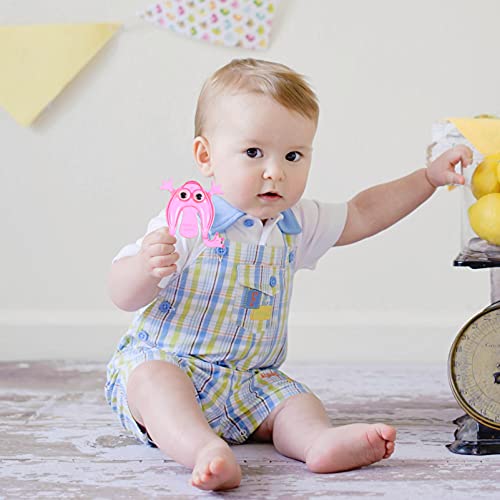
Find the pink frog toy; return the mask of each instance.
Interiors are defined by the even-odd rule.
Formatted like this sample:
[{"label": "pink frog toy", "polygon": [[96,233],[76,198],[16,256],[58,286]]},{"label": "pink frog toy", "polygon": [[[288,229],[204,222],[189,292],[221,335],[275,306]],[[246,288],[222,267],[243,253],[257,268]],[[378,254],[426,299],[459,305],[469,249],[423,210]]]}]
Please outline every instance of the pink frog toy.
[{"label": "pink frog toy", "polygon": [[171,179],[168,181],[164,181],[160,189],[167,190],[171,193],[171,197],[166,208],[166,218],[169,229],[171,235],[175,236],[177,227],[180,221],[179,233],[186,238],[193,238],[198,235],[199,227],[199,222],[201,222],[201,232],[204,244],[208,247],[224,247],[224,240],[217,232],[212,240],[209,239],[209,231],[212,225],[214,218],[214,207],[211,196],[222,193],[218,185],[212,184],[211,191],[205,191],[201,185],[196,181],[192,180],[185,182],[180,188],[174,189]]}]

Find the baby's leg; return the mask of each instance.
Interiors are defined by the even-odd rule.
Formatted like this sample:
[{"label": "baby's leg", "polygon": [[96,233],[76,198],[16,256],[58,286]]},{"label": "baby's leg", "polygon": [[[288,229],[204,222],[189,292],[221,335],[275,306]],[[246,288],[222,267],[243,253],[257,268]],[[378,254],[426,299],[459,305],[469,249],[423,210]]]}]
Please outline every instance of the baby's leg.
[{"label": "baby's leg", "polygon": [[238,486],[241,479],[241,470],[228,444],[215,434],[207,422],[196,400],[193,384],[186,374],[178,367],[168,362],[156,360],[142,363],[131,373],[127,387],[127,397],[130,409],[135,420],[146,428],[151,439],[164,453],[178,462],[193,469],[192,484],[200,489],[211,490],[230,489]]},{"label": "baby's leg", "polygon": [[373,463],[390,456],[394,451],[396,432],[394,428],[384,424],[364,424],[358,423],[333,428],[322,404],[317,397],[311,394],[300,394],[287,399],[275,409],[264,423],[264,428],[272,429],[272,438],[277,451],[286,456],[306,462],[309,469],[314,472],[323,473],[345,471]]}]

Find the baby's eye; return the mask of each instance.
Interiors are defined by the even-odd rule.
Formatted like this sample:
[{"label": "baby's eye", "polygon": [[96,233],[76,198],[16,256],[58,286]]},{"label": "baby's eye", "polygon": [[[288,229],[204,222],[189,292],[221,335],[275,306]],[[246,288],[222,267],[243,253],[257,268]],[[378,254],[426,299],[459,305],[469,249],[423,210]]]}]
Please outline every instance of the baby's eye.
[{"label": "baby's eye", "polygon": [[300,160],[302,156],[303,155],[299,152],[297,151],[294,151],[287,153],[285,157],[287,161],[296,162]]},{"label": "baby's eye", "polygon": [[263,154],[260,148],[248,148],[246,151],[246,155],[251,158],[260,158],[264,155]]}]

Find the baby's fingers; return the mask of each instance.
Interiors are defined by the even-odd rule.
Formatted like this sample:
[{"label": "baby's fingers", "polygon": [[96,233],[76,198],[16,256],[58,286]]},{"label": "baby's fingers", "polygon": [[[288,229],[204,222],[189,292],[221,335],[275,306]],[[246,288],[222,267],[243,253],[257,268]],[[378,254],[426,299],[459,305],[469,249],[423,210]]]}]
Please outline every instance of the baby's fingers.
[{"label": "baby's fingers", "polygon": [[143,241],[143,245],[163,244],[167,244],[172,245],[176,243],[176,239],[175,236],[171,235],[168,227],[163,227],[152,232],[145,236]]},{"label": "baby's fingers", "polygon": [[172,265],[166,267],[156,268],[152,271],[153,276],[157,278],[164,278],[171,275],[176,272],[177,268],[176,264],[172,264]]},{"label": "baby's fingers", "polygon": [[148,245],[145,251],[149,257],[162,256],[170,255],[174,253],[175,249],[174,245],[170,244],[160,243]]},{"label": "baby's fingers", "polygon": [[464,176],[453,171],[448,171],[446,172],[445,173],[445,184],[450,185],[463,185],[465,184],[465,180]]},{"label": "baby's fingers", "polygon": [[179,258],[179,254],[176,252],[168,255],[161,256],[157,256],[150,259],[150,264],[152,269],[155,269],[169,267],[175,263]]},{"label": "baby's fingers", "polygon": [[473,159],[473,155],[472,150],[468,147],[464,145],[458,145],[448,151],[449,155],[448,159],[451,164],[455,165],[459,162],[461,162],[462,167],[466,167],[470,165]]}]

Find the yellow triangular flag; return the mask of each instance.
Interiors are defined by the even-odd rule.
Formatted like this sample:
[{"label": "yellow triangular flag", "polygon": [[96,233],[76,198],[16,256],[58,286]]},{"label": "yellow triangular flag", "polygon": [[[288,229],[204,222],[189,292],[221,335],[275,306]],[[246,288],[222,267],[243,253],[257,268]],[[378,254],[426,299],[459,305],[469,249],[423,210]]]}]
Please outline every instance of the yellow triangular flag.
[{"label": "yellow triangular flag", "polygon": [[466,139],[470,141],[479,152],[485,156],[500,152],[500,119],[492,118],[451,118],[448,120],[453,123]]},{"label": "yellow triangular flag", "polygon": [[119,28],[121,24],[63,24],[56,25],[6,26],[0,27],[0,106],[4,107],[20,124],[30,125],[43,110],[64,88],[111,38]]}]

